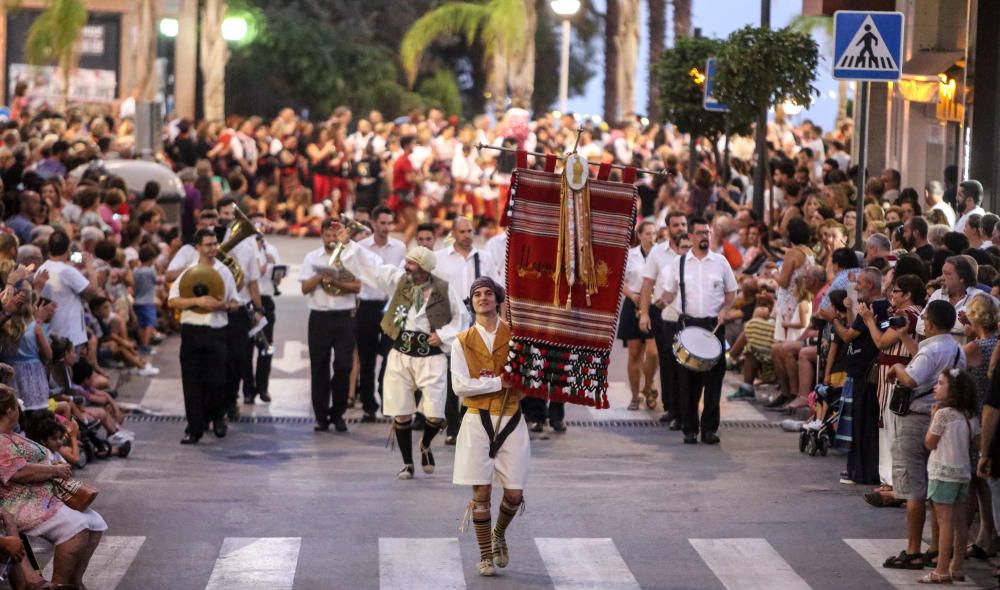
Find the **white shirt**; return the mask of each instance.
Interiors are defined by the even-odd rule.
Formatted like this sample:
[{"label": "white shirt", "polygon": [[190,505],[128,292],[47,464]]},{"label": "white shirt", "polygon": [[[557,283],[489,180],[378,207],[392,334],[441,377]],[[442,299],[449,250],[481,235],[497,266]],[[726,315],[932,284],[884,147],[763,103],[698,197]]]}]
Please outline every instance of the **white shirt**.
[{"label": "white shirt", "polygon": [[[684,305],[687,315],[696,318],[716,318],[722,309],[727,294],[735,292],[738,287],[734,274],[727,260],[721,255],[709,251],[701,260],[692,251],[685,255],[685,265],[684,274],[686,297]],[[681,257],[677,256],[668,267],[668,276],[664,287],[666,292],[675,293],[678,309],[682,309],[679,285],[680,263]]]},{"label": "white shirt", "polygon": [[258,264],[261,270],[261,280],[258,281],[258,288],[261,296],[275,296],[276,287],[272,279],[274,266],[281,264],[280,254],[275,246],[265,240],[257,245],[256,253],[257,251]]},{"label": "white shirt", "polygon": [[978,214],[979,215],[985,215],[986,211],[980,206],[977,206],[973,209],[965,213],[955,222],[954,227],[954,231],[959,232],[963,232],[964,228],[967,223],[970,216]]},{"label": "white shirt", "polygon": [[[228,325],[228,314],[225,309],[204,313],[198,313],[190,309],[184,309],[181,313],[180,323],[198,326],[207,326],[213,328],[222,328]],[[227,302],[237,300],[237,293],[236,284],[232,274],[228,267],[215,258],[213,262],[213,267],[222,277],[225,287],[223,299]],[[192,267],[188,267],[172,284],[169,292],[168,299],[175,299],[180,297],[179,288],[183,277]]]},{"label": "white shirt", "polygon": [[953,208],[947,203],[942,200],[931,207],[930,210],[939,210],[944,214],[950,227],[954,227],[956,222],[956,214]]},{"label": "white shirt", "polygon": [[236,246],[231,249],[228,254],[236,260],[240,265],[243,271],[243,286],[239,290],[237,294],[237,298],[240,303],[244,305],[250,303],[251,299],[248,287],[251,282],[259,281],[262,275],[257,255],[257,248],[254,237],[248,237],[239,242]]},{"label": "white shirt", "polygon": [[75,346],[87,343],[83,303],[80,295],[90,284],[89,279],[73,266],[62,261],[48,260],[39,267],[39,271],[48,271],[49,277],[42,291],[42,296],[58,304],[50,323],[51,332],[66,338]]},{"label": "white shirt", "polygon": [[[383,263],[377,255],[352,242],[345,246],[341,259],[343,266],[363,282],[388,293],[395,293],[396,287],[406,271],[396,266]],[[447,353],[459,333],[469,325],[468,313],[464,304],[453,285],[449,285],[448,295],[451,317],[450,323],[437,329],[436,333],[442,341],[441,350]],[[410,309],[407,314],[403,330],[431,333],[430,323],[426,315],[426,301],[419,310]],[[396,313],[393,309],[385,313]]]},{"label": "white shirt", "polygon": [[[320,311],[338,311],[355,309],[357,294],[349,293],[333,296],[328,294],[319,284],[307,297],[307,306],[309,310]],[[302,264],[298,280],[303,283],[317,275],[315,267],[324,268],[329,268],[329,259],[331,255],[322,246],[306,254]]]},{"label": "white shirt", "polygon": [[[647,255],[642,274],[643,279],[651,279],[654,283],[650,301],[654,304],[662,298],[669,273],[668,272],[670,265],[680,255],[669,246],[669,240],[654,245]],[[662,308],[661,318],[667,321],[677,321],[680,314],[680,302],[679,298]]]},{"label": "white shirt", "polygon": [[475,270],[475,255],[479,255],[479,276],[496,277],[496,266],[492,257],[486,252],[473,248],[467,258],[458,253],[453,245],[435,252],[436,262],[434,274],[449,283],[461,296],[463,300],[469,296],[472,284],[476,277]]},{"label": "white shirt", "polygon": [[[964,326],[957,318],[959,313],[964,311],[972,297],[981,293],[985,296],[991,296],[974,287],[968,287],[964,296],[953,305],[956,312],[956,320],[950,334],[961,347],[967,342]],[[942,300],[950,303],[950,300],[943,287],[938,289],[928,298],[927,303],[937,300]],[[916,333],[921,336],[925,336],[924,319],[922,313],[918,318],[916,326]]]},{"label": "white shirt", "polygon": [[[459,397],[466,397],[493,393],[502,390],[501,375],[474,377],[470,375],[464,349],[460,344],[451,348],[451,374],[454,393]],[[474,327],[488,349],[492,354],[494,347],[498,328],[501,323],[498,319],[496,331],[490,332],[476,321]]]},{"label": "white shirt", "polygon": [[[376,254],[381,258],[383,263],[395,266],[402,266],[406,253],[406,247],[401,241],[391,237],[387,238],[387,243],[383,246],[378,245],[375,241],[374,236],[370,236],[359,242],[361,246]],[[383,301],[388,299],[388,294],[363,282],[359,296],[361,300],[370,300]]]},{"label": "white shirt", "polygon": [[199,255],[195,247],[190,244],[184,244],[175,254],[168,264],[167,272],[185,269],[197,263],[199,259]]},{"label": "white shirt", "polygon": [[507,248],[508,234],[506,230],[488,240],[485,246],[485,250],[493,260],[495,265],[495,274],[493,277],[501,286],[505,285],[507,265]]},{"label": "white shirt", "polygon": [[629,249],[626,263],[625,278],[625,286],[634,294],[640,294],[643,283],[645,266],[649,253],[644,257],[641,248],[641,244]]}]

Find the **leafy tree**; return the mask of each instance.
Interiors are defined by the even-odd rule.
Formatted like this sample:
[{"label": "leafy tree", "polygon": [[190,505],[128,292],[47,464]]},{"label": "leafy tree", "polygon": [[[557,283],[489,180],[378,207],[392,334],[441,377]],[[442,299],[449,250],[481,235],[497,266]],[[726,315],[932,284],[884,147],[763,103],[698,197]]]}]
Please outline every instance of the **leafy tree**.
[{"label": "leafy tree", "polygon": [[717,98],[730,106],[733,119],[751,121],[764,109],[789,100],[807,109],[818,91],[813,85],[818,61],[818,48],[816,42],[808,35],[787,28],[775,30],[747,26],[734,32],[721,44],[715,80]]},{"label": "leafy tree", "polygon": [[39,65],[57,62],[62,78],[62,88],[61,107],[65,107],[69,91],[70,78],[78,62],[78,55],[76,51],[76,44],[88,17],[87,9],[80,0],[51,0],[47,8],[35,19],[29,31],[24,50],[30,64]]},{"label": "leafy tree", "polygon": [[[822,50],[826,57],[832,62],[834,49],[833,44],[834,29],[832,16],[816,16],[798,15],[792,19],[789,25],[789,29],[810,35],[813,31],[820,31],[826,34],[827,40]],[[847,80],[839,80],[838,85],[838,109],[836,120],[838,124],[848,117],[848,106],[849,88]]]},{"label": "leafy tree", "polygon": [[453,73],[448,70],[440,69],[431,76],[422,80],[418,87],[418,94],[423,97],[428,107],[434,107],[442,109],[444,113],[458,115],[462,113],[462,102],[458,86]]}]

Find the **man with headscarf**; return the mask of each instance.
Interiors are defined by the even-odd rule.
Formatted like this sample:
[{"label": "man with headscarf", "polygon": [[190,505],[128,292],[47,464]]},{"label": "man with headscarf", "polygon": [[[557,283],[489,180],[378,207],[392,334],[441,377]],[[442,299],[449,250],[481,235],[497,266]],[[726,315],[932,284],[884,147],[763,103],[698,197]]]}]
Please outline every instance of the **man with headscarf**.
[{"label": "man with headscarf", "polygon": [[[518,402],[524,395],[513,387],[510,378],[504,371],[511,337],[510,325],[498,317],[498,308],[504,301],[504,290],[492,278],[484,276],[472,282],[469,298],[476,316],[473,327],[459,334],[451,352],[451,376],[454,390],[468,410],[462,422],[456,447],[453,482],[459,485],[472,485],[474,499],[468,504],[467,514],[472,520],[480,550],[479,574],[489,576],[495,575],[495,567],[506,567],[510,562],[504,533],[523,501],[523,491],[530,462],[530,444],[528,430],[521,416]],[[504,488],[495,530],[491,528],[491,494],[494,477]]]},{"label": "man with headscarf", "polygon": [[[393,344],[386,361],[382,406],[383,415],[394,417],[393,426],[404,464],[396,476],[400,479],[412,479],[414,475],[412,444],[412,415],[419,410],[426,418],[426,425],[419,448],[423,472],[433,474],[435,463],[430,447],[432,440],[445,425],[444,416],[448,376],[448,352],[458,333],[468,325],[467,313],[461,296],[445,281],[432,274],[437,262],[432,251],[420,246],[412,248],[405,257],[404,268],[384,263],[379,256],[351,241],[347,229],[341,229],[337,237],[344,246],[341,259],[344,268],[360,279],[363,283],[392,295],[380,327]],[[418,409],[415,394],[417,390],[423,393]]]}]

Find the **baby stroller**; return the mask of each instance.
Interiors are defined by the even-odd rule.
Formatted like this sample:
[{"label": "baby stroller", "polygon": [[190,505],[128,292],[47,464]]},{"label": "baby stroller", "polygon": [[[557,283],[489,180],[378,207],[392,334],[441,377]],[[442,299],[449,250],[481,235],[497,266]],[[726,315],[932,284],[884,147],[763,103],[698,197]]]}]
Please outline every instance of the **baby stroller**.
[{"label": "baby stroller", "polygon": [[814,402],[821,402],[827,404],[828,408],[824,418],[804,425],[799,437],[799,449],[801,453],[806,453],[810,456],[814,456],[818,453],[823,456],[827,455],[835,436],[837,423],[842,413],[844,404],[841,394],[842,388],[828,386],[824,384],[818,384],[812,395]]}]

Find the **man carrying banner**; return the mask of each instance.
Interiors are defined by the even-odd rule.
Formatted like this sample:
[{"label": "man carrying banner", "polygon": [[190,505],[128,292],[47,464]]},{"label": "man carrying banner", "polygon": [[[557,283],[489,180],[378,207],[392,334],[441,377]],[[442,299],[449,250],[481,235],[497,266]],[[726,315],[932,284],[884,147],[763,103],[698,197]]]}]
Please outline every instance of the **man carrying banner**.
[{"label": "man carrying banner", "polygon": [[[511,338],[510,326],[499,318],[497,310],[504,299],[504,290],[491,278],[483,275],[471,284],[470,300],[477,319],[473,327],[459,334],[451,350],[451,378],[454,391],[468,409],[463,419],[456,446],[453,483],[473,486],[473,499],[469,504],[462,525],[463,531],[470,516],[480,550],[479,572],[481,576],[495,576],[495,567],[505,568],[510,561],[504,533],[523,501],[523,490],[530,462],[530,444],[528,432],[519,410],[519,400],[524,396],[512,386],[511,380],[504,371]],[[495,528],[491,529],[491,494],[494,477],[503,487],[503,495]]]}]

